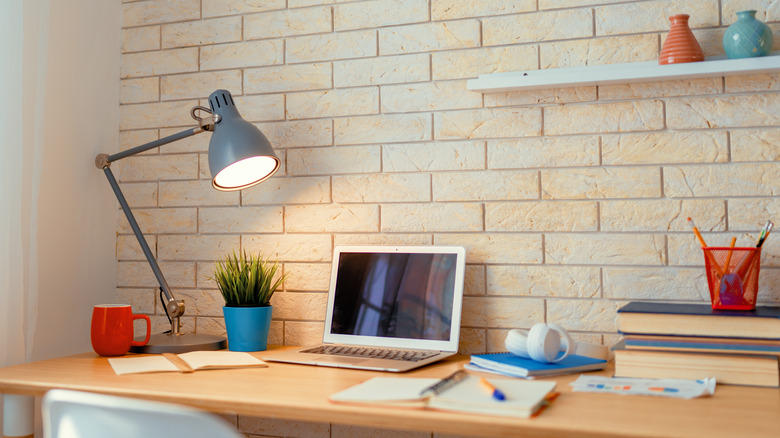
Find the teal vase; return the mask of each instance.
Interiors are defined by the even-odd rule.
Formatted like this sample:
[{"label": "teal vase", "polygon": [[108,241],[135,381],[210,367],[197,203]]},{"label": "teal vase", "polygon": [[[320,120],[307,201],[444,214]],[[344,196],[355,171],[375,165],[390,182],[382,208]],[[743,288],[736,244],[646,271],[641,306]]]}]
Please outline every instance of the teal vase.
[{"label": "teal vase", "polygon": [[223,312],[228,341],[228,349],[231,351],[241,351],[245,352],[256,351],[263,351],[267,349],[267,340],[270,328],[272,312],[272,306],[224,306]]},{"label": "teal vase", "polygon": [[737,11],[737,21],[728,27],[723,37],[723,44],[727,57],[731,59],[765,56],[771,51],[773,39],[772,33],[770,27],[755,18],[756,10]]}]

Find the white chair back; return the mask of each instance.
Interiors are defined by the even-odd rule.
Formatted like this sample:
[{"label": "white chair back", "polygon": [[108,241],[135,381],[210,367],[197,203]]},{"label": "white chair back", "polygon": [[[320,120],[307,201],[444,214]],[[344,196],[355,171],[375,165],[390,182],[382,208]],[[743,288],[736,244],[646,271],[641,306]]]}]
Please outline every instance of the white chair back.
[{"label": "white chair back", "polygon": [[179,405],[76,391],[55,389],[50,391],[44,396],[42,405],[44,438],[167,438],[175,437],[204,438],[244,438],[234,426],[214,414],[192,408]]}]

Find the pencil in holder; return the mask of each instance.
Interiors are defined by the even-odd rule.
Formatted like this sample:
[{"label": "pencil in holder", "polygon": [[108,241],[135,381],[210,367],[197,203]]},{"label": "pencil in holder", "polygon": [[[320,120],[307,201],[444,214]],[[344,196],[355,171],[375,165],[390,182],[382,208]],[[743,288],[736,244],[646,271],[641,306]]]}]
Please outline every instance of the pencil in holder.
[{"label": "pencil in holder", "polygon": [[755,310],[759,279],[761,248],[753,247],[703,247],[705,266],[712,307],[714,309],[739,310]]}]

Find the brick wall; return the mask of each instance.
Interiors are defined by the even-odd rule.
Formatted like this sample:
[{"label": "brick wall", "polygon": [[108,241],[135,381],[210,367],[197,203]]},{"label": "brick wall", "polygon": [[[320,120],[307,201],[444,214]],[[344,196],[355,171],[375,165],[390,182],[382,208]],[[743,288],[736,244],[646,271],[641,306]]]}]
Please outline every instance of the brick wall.
[{"label": "brick wall", "polygon": [[[780,9],[774,1],[719,0],[633,1],[597,0],[264,0],[125,0],[121,73],[121,149],[125,149],[191,127],[189,110],[218,88],[230,89],[242,114],[269,137],[284,165],[274,178],[247,191],[227,193],[211,189],[206,157],[208,133],[115,163],[114,169],[174,292],[186,301],[185,330],[222,334],[221,298],[209,278],[214,260],[239,248],[279,259],[290,278],[275,296],[271,344],[310,344],[321,338],[332,248],[340,244],[455,244],[468,248],[461,352],[500,351],[506,329],[528,327],[538,321],[560,322],[579,339],[610,344],[617,340],[616,309],[632,299],[708,302],[702,255],[684,219],[694,217],[711,245],[725,245],[736,235],[739,245],[750,245],[766,219],[780,220],[780,73],[773,74],[487,94],[466,91],[466,80],[484,73],[656,60],[673,13],[686,13],[706,56],[722,54],[721,35],[739,10],[752,9],[780,35]],[[136,311],[153,314],[157,331],[168,325],[156,300],[156,282],[123,217],[117,225],[118,301],[132,303]],[[763,250],[760,302],[780,304],[780,244],[770,238]],[[344,436],[364,434],[336,425],[283,425],[302,432],[273,432],[276,423],[251,418],[244,432],[271,435]]]}]

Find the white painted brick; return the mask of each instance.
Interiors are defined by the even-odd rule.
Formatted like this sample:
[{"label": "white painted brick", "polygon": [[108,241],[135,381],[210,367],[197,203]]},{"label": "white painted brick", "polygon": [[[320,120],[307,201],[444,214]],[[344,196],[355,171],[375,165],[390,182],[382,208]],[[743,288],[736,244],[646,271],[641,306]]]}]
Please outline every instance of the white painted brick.
[{"label": "white painted brick", "polygon": [[466,265],[464,284],[464,295],[486,295],[486,286],[487,282],[486,277],[485,266]]},{"label": "white painted brick", "polygon": [[745,92],[776,91],[780,90],[780,74],[776,73],[768,73],[766,74],[755,74],[732,76],[725,76],[725,89],[727,93]]},{"label": "white painted brick", "polygon": [[329,146],[333,144],[333,129],[331,120],[316,120],[291,121],[272,123],[263,123],[257,124],[258,128],[265,134],[275,149],[286,148],[316,146]]},{"label": "white painted brick", "polygon": [[299,119],[377,114],[379,110],[379,90],[375,87],[365,87],[361,88],[353,88],[287,94],[287,114],[289,119]]},{"label": "white painted brick", "polygon": [[[133,215],[137,221],[141,229],[145,234],[170,233],[193,233],[197,232],[198,215],[196,209],[192,208],[164,208],[160,209],[156,208],[151,209],[147,208],[133,208]],[[133,233],[124,215],[119,215],[118,233]]]},{"label": "white painted brick", "polygon": [[272,205],[281,204],[285,205],[329,203],[331,201],[330,180],[328,176],[314,177],[272,178],[257,186],[242,191],[242,205]]},{"label": "white painted brick", "polygon": [[709,293],[705,270],[700,268],[684,269],[654,268],[633,268],[605,267],[604,272],[604,297],[612,299],[639,300],[647,300],[694,301],[709,300]]},{"label": "white painted brick", "polygon": [[275,317],[288,321],[293,320],[323,320],[325,316],[325,312],[327,305],[327,293],[286,292],[274,294],[272,301],[274,308]]},{"label": "white painted brick", "polygon": [[[291,321],[284,324],[284,340],[286,345],[295,345],[304,346],[321,344],[323,335],[323,321],[315,322],[305,322]],[[285,433],[289,433],[292,428],[284,428]],[[313,435],[301,435],[304,436],[315,436]],[[327,438],[327,434],[322,437]]]},{"label": "white painted brick", "polygon": [[527,327],[544,320],[544,299],[524,299],[508,297],[464,297],[463,302],[462,325],[466,327],[481,327],[508,328]]},{"label": "white painted brick", "polygon": [[203,15],[206,17],[252,13],[285,8],[285,0],[202,0]]},{"label": "white painted brick", "polygon": [[[330,282],[331,266],[329,263],[285,263],[284,267],[284,271],[287,276],[285,283],[285,290],[290,291],[319,291],[324,292],[328,290]],[[328,302],[323,303],[320,309],[318,300],[312,303],[317,307],[316,311],[320,312],[324,312]],[[319,314],[314,319],[324,319],[324,313]],[[299,318],[290,318],[293,319],[301,319]]]},{"label": "white painted brick", "polygon": [[430,176],[426,174],[380,174],[349,176],[333,176],[333,202],[344,203],[408,202],[422,202],[431,200],[431,187]]},{"label": "white painted brick", "polygon": [[600,268],[581,267],[526,266],[487,266],[487,294],[492,295],[546,297],[599,298],[601,289]]},{"label": "white painted brick", "polygon": [[780,217],[780,204],[771,198],[739,198],[728,200],[728,222],[730,231],[738,230],[756,234],[753,238],[757,238],[760,229],[764,226],[765,222],[771,218]]},{"label": "white painted brick", "polygon": [[379,208],[374,205],[349,204],[345,205],[326,205],[310,205],[290,206],[285,208],[285,228],[287,232],[317,232],[322,233],[347,231],[354,232],[372,232],[379,231]]},{"label": "white painted brick", "polygon": [[[123,183],[121,188],[126,199],[131,208],[146,207],[154,207],[158,205],[158,184],[155,182],[145,182],[141,183]],[[118,204],[117,207],[117,214],[121,214],[118,209]]]},{"label": "white painted brick", "polygon": [[566,137],[548,137],[489,141],[487,144],[488,168],[495,169],[518,168],[542,168],[577,166],[597,166],[599,162],[599,138],[595,136],[568,136]]},{"label": "white painted brick", "polygon": [[612,100],[645,98],[654,98],[680,96],[686,96],[700,94],[717,94],[721,92],[722,86],[722,78],[698,78],[696,79],[688,79],[668,81],[660,81],[639,83],[617,84],[603,85],[599,86],[599,100]]},{"label": "white painted brick", "polygon": [[434,173],[432,182],[433,188],[433,201],[464,201],[497,200],[539,199],[539,186],[538,171],[508,171],[486,171],[448,172]]},{"label": "white painted brick", "polygon": [[160,183],[159,192],[159,202],[160,206],[218,206],[239,205],[239,192],[226,192],[215,190],[212,186],[210,180],[199,180],[197,181],[168,181]]},{"label": "white painted brick", "polygon": [[608,234],[604,233],[598,234],[555,233],[546,235],[545,242],[546,263],[553,264],[590,265],[653,265],[660,266],[665,264],[666,257],[664,236],[647,234],[632,234],[628,239],[625,234],[616,233]]},{"label": "white painted brick", "polygon": [[727,166],[688,166],[664,167],[664,191],[667,196],[677,197],[728,196],[776,196],[780,191],[780,167],[776,164],[734,164]]},{"label": "white painted brick", "polygon": [[398,0],[391,2],[384,0],[371,0],[362,2],[341,4],[334,7],[334,25],[336,31],[370,28],[395,25],[425,22],[429,20],[428,0]]},{"label": "white painted brick", "polygon": [[[179,299],[184,300],[186,309],[187,316],[195,316],[213,317],[223,318],[223,313],[222,309],[225,303],[224,299],[217,290],[179,290],[175,292],[177,301]],[[202,320],[198,317],[198,321]],[[206,329],[204,324],[204,330]]]},{"label": "white painted brick", "polygon": [[541,135],[541,110],[537,108],[495,108],[434,113],[434,135],[436,139],[442,140],[515,137],[536,136]]},{"label": "white painted brick", "polygon": [[598,0],[596,3],[592,0],[538,0],[539,6],[539,10],[558,9],[585,6],[591,6],[594,4],[624,3],[624,0]]},{"label": "white painted brick", "polygon": [[623,167],[605,168],[583,168],[542,170],[541,175],[542,199],[588,199],[611,198],[648,198],[661,196],[661,176],[658,168],[652,167]]},{"label": "white painted brick", "polygon": [[171,74],[190,72],[194,72],[198,70],[198,48],[190,47],[191,48],[174,49],[159,51],[124,54],[121,58],[120,73],[121,78]]},{"label": "white painted brick", "polygon": [[287,153],[287,167],[289,175],[324,175],[350,173],[371,173],[380,171],[381,162],[380,149],[374,146],[350,146],[348,147],[317,148],[290,149]]},{"label": "white painted brick", "polygon": [[487,231],[527,231],[540,232],[563,231],[598,231],[599,215],[598,205],[594,202],[564,201],[551,202],[547,201],[532,201],[530,202],[498,202],[485,204],[485,225]]},{"label": "white painted brick", "polygon": [[591,36],[593,32],[592,14],[590,9],[569,9],[569,10],[491,17],[483,19],[483,45],[488,46],[578,38]]},{"label": "white painted brick", "polygon": [[613,332],[617,330],[617,310],[627,303],[623,302],[602,300],[570,300],[562,299],[560,300],[547,300],[547,316],[546,321],[558,323],[568,330],[575,331],[592,331]]},{"label": "white painted brick", "polygon": [[237,108],[244,119],[250,122],[278,120],[284,120],[285,99],[283,94],[271,94],[269,95],[234,96],[234,100]]},{"label": "white painted brick", "polygon": [[200,70],[212,70],[275,65],[284,63],[284,45],[282,40],[267,40],[265,41],[254,41],[204,46],[200,48]]},{"label": "white painted brick", "polygon": [[337,234],[333,236],[334,243],[334,247],[338,246],[353,245],[431,245],[433,242],[432,236],[428,234],[422,234],[418,233],[410,234],[401,234],[397,233],[391,234],[386,233],[378,234],[360,234],[355,233],[351,234]]},{"label": "white painted brick", "polygon": [[676,14],[683,13],[690,15],[689,28],[710,27],[719,26],[719,2],[715,0],[685,0],[663,1],[656,0],[647,2],[636,2],[616,5],[602,6],[595,8],[596,35],[617,35],[637,33],[656,32],[668,33],[671,26],[669,17]]},{"label": "white painted brick", "polygon": [[143,2],[125,3],[123,6],[123,26],[127,27],[195,19],[200,18],[200,0],[156,0]]},{"label": "white painted brick", "polygon": [[455,21],[427,23],[385,28],[379,29],[379,51],[381,55],[389,55],[405,53],[426,52],[444,50],[478,47],[480,42],[480,26],[478,20],[461,20]]},{"label": "white painted brick", "polygon": [[130,304],[134,313],[149,314],[153,313],[156,300],[156,291],[152,289],[118,288],[116,296],[116,303],[121,304]]},{"label": "white painted brick", "polygon": [[[145,287],[159,288],[159,285],[148,262],[144,261],[135,261],[119,262],[117,272],[117,286],[122,287],[132,287],[136,288]],[[195,287],[195,264],[188,262],[166,262],[160,261],[159,264],[161,270],[170,287],[175,288],[187,288]]]},{"label": "white painted brick", "polygon": [[545,134],[552,135],[615,132],[622,132],[659,130],[664,128],[663,102],[652,100],[650,101],[643,101],[591,104],[584,104],[544,107],[544,126]]},{"label": "white painted brick", "polygon": [[296,91],[330,88],[332,83],[332,67],[330,63],[313,63],[315,64],[293,65],[248,69],[244,71],[244,92],[249,94]]},{"label": "white painted brick", "polygon": [[390,142],[407,142],[431,140],[431,130],[432,122],[429,114],[402,114],[400,115],[384,115],[342,118],[334,120],[334,137],[336,144],[343,145]]},{"label": "white painted brick", "polygon": [[549,89],[520,91],[516,91],[504,93],[493,93],[485,95],[485,107],[506,106],[544,104],[564,104],[569,103],[595,101],[597,96],[596,91],[596,86],[590,87],[556,88]]},{"label": "white painted brick", "polygon": [[467,250],[467,263],[506,264],[537,264],[542,263],[542,236],[538,234],[504,233],[484,233],[480,234],[472,233],[454,234],[436,234],[434,240],[435,245],[457,245],[464,246]]},{"label": "white painted brick", "polygon": [[[122,235],[118,234],[116,242],[116,256],[118,261],[145,261],[146,258],[135,236],[133,235]],[[145,233],[145,238],[150,248],[156,248],[156,235]],[[142,226],[142,231],[145,231],[146,228]]]},{"label": "white painted brick", "polygon": [[637,200],[605,201],[601,202],[601,229],[608,232],[617,231],[686,231],[690,229],[686,218],[708,217],[709,221],[725,222],[726,215],[725,204],[722,200],[670,199],[660,200]]},{"label": "white painted brick", "polygon": [[329,235],[293,234],[266,234],[262,235],[250,235],[242,236],[242,249],[261,254],[266,257],[283,262],[329,262],[332,257],[331,239]]},{"label": "white painted brick", "polygon": [[381,216],[382,232],[435,232],[458,231],[479,231],[483,229],[482,208],[478,203],[418,203],[416,204],[390,204],[382,206]]},{"label": "white painted brick", "polygon": [[198,171],[197,155],[191,154],[177,154],[175,155],[157,155],[153,156],[147,155],[129,157],[116,164],[114,168],[114,173],[118,181],[180,180],[183,179],[197,179]]},{"label": "white painted brick", "polygon": [[334,86],[341,87],[426,81],[430,78],[430,69],[429,54],[412,54],[410,55],[388,56],[339,61],[334,61],[333,66]]},{"label": "white painted brick", "polygon": [[478,108],[482,106],[482,96],[476,93],[466,93],[466,81],[447,81],[443,82],[429,82],[412,84],[386,85],[381,87],[381,113],[410,112],[456,109]]},{"label": "white painted brick", "polygon": [[360,30],[340,33],[297,37],[286,39],[286,59],[288,63],[314,62],[320,61],[377,56],[376,31],[372,30]]},{"label": "white painted brick", "polygon": [[487,2],[474,2],[455,0],[431,0],[431,16],[432,20],[447,20],[461,18],[468,18],[480,16],[500,15],[533,11],[537,8],[534,0],[494,0]]},{"label": "white painted brick", "polygon": [[158,259],[163,260],[190,261],[219,260],[231,253],[239,248],[239,237],[227,235],[162,235],[158,237]]},{"label": "white painted brick", "polygon": [[[120,144],[119,145],[119,150],[124,151],[143,144],[159,139],[159,134],[157,129],[151,129],[149,130],[144,130],[124,131],[120,132],[119,137]],[[149,155],[157,155],[160,149],[153,149],[142,153],[142,154]]]},{"label": "white painted brick", "polygon": [[472,170],[485,168],[485,143],[478,141],[455,141],[451,142],[419,143],[382,145],[382,163],[385,171],[394,172],[437,171],[446,170]]},{"label": "white painted brick", "polygon": [[168,24],[163,25],[161,30],[162,48],[174,48],[241,41],[241,17],[225,17],[198,21],[193,21],[180,23]]},{"label": "white painted brick", "polygon": [[728,96],[718,97],[701,97],[669,100],[666,105],[667,109],[666,113],[668,128],[673,129],[693,129],[746,126],[776,126],[780,124],[780,94],[763,93],[757,94]]},{"label": "white painted brick", "polygon": [[283,231],[282,214],[282,207],[220,207],[216,208],[200,208],[198,218],[198,227],[200,232],[205,233],[271,233]]},{"label": "white painted brick", "polygon": [[332,19],[330,7],[319,7],[317,8],[291,9],[274,11],[244,16],[244,38],[249,40],[255,39],[289,37],[299,35],[332,32]]},{"label": "white painted brick", "polygon": [[641,164],[668,163],[712,163],[728,161],[728,143],[726,133],[721,131],[699,131],[695,132],[668,132],[614,135],[602,135],[602,157],[604,165]]},{"label": "white painted brick", "polygon": [[221,71],[165,76],[161,78],[160,87],[162,100],[176,100],[202,98],[207,98],[213,92],[218,89],[237,90],[241,90],[242,80],[241,70],[230,70],[228,71]]},{"label": "white painted brick", "polygon": [[436,52],[431,54],[431,63],[434,80],[451,79],[474,78],[481,74],[485,74],[536,69],[538,65],[538,53],[536,47],[527,45],[508,46],[459,50]]},{"label": "white painted brick", "polygon": [[622,35],[618,37],[610,37],[591,39],[582,39],[566,41],[559,41],[540,44],[540,65],[542,69],[547,69],[577,66],[608,64],[649,61],[658,60],[660,49],[656,34],[641,34],[639,35]]},{"label": "white painted brick", "polygon": [[157,101],[159,98],[159,78],[155,77],[148,77],[146,78],[120,80],[120,102],[123,104],[148,102]]},{"label": "white painted brick", "polygon": [[120,106],[120,129],[145,129],[158,127],[179,126],[187,127],[192,126],[193,122],[189,111],[192,107],[197,105],[197,101],[178,101],[176,102],[167,102],[125,105]]},{"label": "white painted brick", "polygon": [[160,26],[144,26],[146,27],[141,27],[126,29],[122,29],[122,52],[125,53],[154,50],[160,50]]}]

